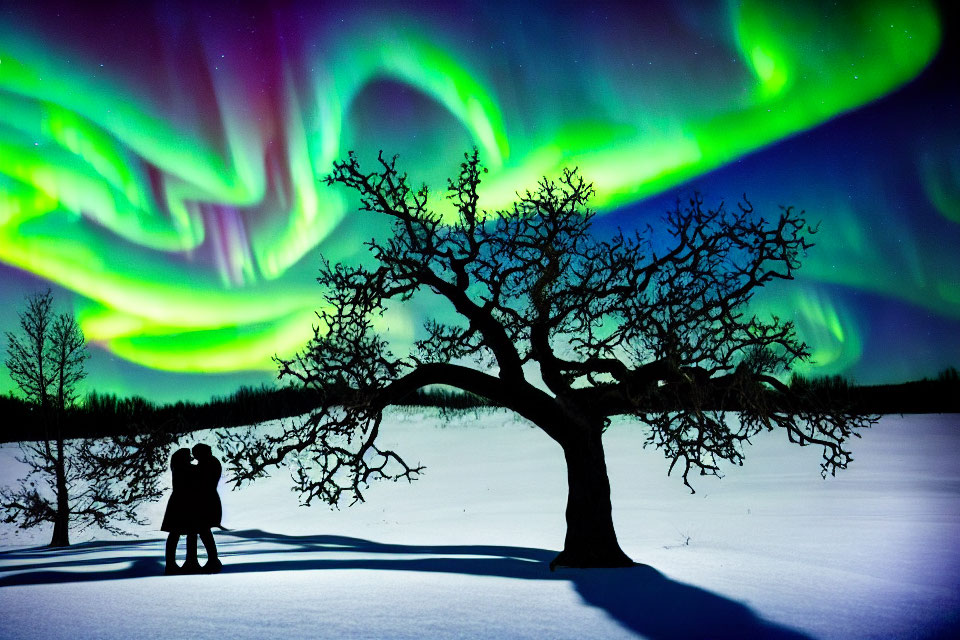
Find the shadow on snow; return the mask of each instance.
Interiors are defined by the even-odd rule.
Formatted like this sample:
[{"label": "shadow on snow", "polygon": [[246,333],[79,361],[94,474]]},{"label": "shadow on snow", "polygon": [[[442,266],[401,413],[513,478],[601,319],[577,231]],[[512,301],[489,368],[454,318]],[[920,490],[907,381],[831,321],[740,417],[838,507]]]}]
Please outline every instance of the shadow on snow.
[{"label": "shadow on snow", "polygon": [[[531,580],[559,580],[569,582],[587,604],[600,608],[626,628],[650,638],[663,640],[695,637],[732,638],[754,637],[799,640],[808,636],[760,618],[742,603],[691,585],[671,580],[650,566],[640,565],[623,569],[562,569],[550,573],[546,567],[556,552],[526,547],[475,545],[411,545],[380,543],[351,537],[327,535],[290,536],[255,530],[222,533],[223,574],[336,569],[360,569],[432,572]],[[0,587],[155,577],[170,580],[177,578],[163,576],[162,539],[81,543],[65,549],[37,548],[0,552]],[[214,575],[202,579],[217,580]]]}]

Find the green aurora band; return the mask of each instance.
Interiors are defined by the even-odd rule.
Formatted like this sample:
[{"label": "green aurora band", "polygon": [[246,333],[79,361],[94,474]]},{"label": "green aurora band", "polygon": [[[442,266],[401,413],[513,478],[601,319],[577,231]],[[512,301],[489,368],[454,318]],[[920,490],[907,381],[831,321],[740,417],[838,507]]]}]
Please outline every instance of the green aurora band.
[{"label": "green aurora band", "polygon": [[[369,159],[378,147],[399,152],[405,169],[440,186],[466,148],[476,145],[490,170],[481,194],[485,208],[503,207],[540,177],[574,164],[597,186],[595,205],[604,215],[675,188],[689,180],[886,95],[916,77],[938,52],[942,32],[937,10],[930,3],[862,2],[840,8],[754,0],[721,6],[711,48],[660,38],[597,43],[594,56],[570,62],[543,43],[535,54],[514,45],[526,69],[511,74],[480,44],[423,16],[359,11],[334,25],[305,26],[304,42],[322,42],[302,55],[278,55],[271,96],[250,89],[246,74],[252,64],[239,47],[220,47],[226,35],[203,31],[201,70],[216,100],[199,106],[187,98],[160,100],[129,72],[27,29],[0,23],[0,261],[72,292],[74,308],[88,340],[125,360],[151,369],[185,372],[273,371],[272,355],[290,355],[309,338],[319,295],[313,276],[320,250],[334,258],[361,254],[363,231],[348,194],[324,186],[320,180],[350,148]],[[897,297],[951,318],[960,318],[960,285],[954,275],[931,279],[924,262],[956,263],[950,256],[920,256],[874,243],[857,212],[826,194],[801,203],[807,210],[830,206],[814,258],[803,268],[801,285],[759,298],[758,311],[796,318],[802,335],[813,346],[816,373],[844,372],[863,355],[856,318],[819,283],[857,287]],[[365,125],[382,114],[387,138],[393,115],[362,112],[378,91],[403,92],[429,104],[421,148],[396,132],[397,149]],[[946,219],[960,222],[960,162],[956,145],[943,145],[920,158],[927,196]],[[395,310],[383,329],[400,341],[412,339],[423,310],[412,307]],[[884,237],[909,236],[910,229],[896,229]],[[176,79],[163,90],[176,94]]]}]

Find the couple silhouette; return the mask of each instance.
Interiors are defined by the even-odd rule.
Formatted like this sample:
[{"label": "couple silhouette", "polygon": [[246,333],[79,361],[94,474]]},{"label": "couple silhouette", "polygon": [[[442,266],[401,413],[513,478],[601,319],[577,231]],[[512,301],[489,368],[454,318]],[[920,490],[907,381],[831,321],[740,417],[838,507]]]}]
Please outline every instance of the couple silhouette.
[{"label": "couple silhouette", "polygon": [[[171,457],[172,489],[160,530],[168,532],[165,553],[165,575],[208,573],[218,573],[222,568],[211,529],[215,527],[221,528],[222,508],[217,488],[222,469],[220,461],[213,456],[211,447],[205,444],[196,444],[192,450],[185,448],[178,449]],[[180,536],[186,536],[186,559],[182,567],[178,565],[175,558]],[[200,566],[197,554],[197,540],[198,536],[203,543],[207,556],[207,564]]]}]

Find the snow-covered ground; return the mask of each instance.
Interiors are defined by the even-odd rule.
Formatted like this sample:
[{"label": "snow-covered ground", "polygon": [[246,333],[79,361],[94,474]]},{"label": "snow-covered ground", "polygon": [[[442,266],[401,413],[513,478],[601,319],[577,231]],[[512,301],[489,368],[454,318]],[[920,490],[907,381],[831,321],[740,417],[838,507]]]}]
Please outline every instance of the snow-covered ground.
[{"label": "snow-covered ground", "polygon": [[[68,550],[43,550],[49,531],[16,535],[9,525],[0,525],[0,636],[7,638],[454,638],[889,638],[960,637],[960,415],[889,416],[853,445],[855,460],[847,471],[825,481],[819,478],[819,451],[788,444],[783,434],[764,435],[748,450],[746,464],[723,479],[697,478],[692,496],[677,477],[666,477],[667,463],[656,450],[641,451],[642,426],[625,422],[611,426],[605,440],[613,490],[614,516],[622,547],[641,566],[621,570],[548,572],[547,563],[562,545],[564,531],[565,475],[559,448],[540,432],[502,413],[459,418],[446,425],[429,413],[394,412],[385,425],[385,436],[411,459],[428,465],[420,482],[372,485],[364,504],[334,512],[322,505],[302,509],[283,472],[240,491],[221,490],[229,533],[217,533],[225,570],[220,576],[162,576],[163,533],[146,527],[120,539],[93,533]],[[14,480],[20,471],[15,446],[0,446],[0,484]],[[158,524],[164,504],[144,506],[144,514]]]}]

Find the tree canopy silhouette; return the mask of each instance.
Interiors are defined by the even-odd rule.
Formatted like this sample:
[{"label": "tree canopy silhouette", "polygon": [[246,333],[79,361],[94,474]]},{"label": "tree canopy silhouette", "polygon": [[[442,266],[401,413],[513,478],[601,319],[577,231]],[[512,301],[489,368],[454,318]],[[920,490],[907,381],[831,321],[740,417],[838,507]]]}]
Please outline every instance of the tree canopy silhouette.
[{"label": "tree canopy silhouette", "polygon": [[[792,280],[815,232],[795,208],[782,208],[771,217],[760,216],[745,198],[733,211],[722,204],[710,210],[697,195],[665,215],[666,240],[655,245],[653,228],[600,239],[591,234],[593,187],[573,168],[522,193],[509,210],[482,211],[477,192],[485,171],[474,149],[448,184],[447,196],[457,215],[450,221],[434,209],[427,186],[414,188],[393,160],[379,156],[378,170],[364,173],[355,154],[336,164],[325,183],[349,187],[360,195],[360,209],[391,220],[392,235],[367,242],[373,266],[322,263],[319,280],[326,303],[307,349],[290,360],[278,360],[281,374],[326,392],[327,403],[276,435],[223,434],[234,479],[239,484],[265,474],[272,465],[293,464],[295,486],[308,504],[316,497],[334,505],[344,499],[363,500],[362,489],[374,479],[414,479],[423,468],[378,443],[384,409],[423,386],[441,384],[459,388],[511,410],[539,427],[563,449],[568,477],[565,547],[550,566],[624,566],[632,563],[619,546],[614,529],[602,437],[612,415],[634,415],[648,430],[647,444],[662,450],[689,487],[691,474],[720,474],[720,461],[743,462],[743,445],[759,432],[779,428],[796,444],[822,446],[824,475],[846,467],[851,458],[844,442],[876,419],[833,409],[816,409],[809,399],[799,398],[777,379],[795,362],[810,357],[790,322],[751,315],[747,307],[757,289],[774,280]],[[437,313],[409,353],[395,355],[375,323],[392,304],[406,302],[417,293],[435,296]],[[736,419],[723,410],[736,409]]]}]

